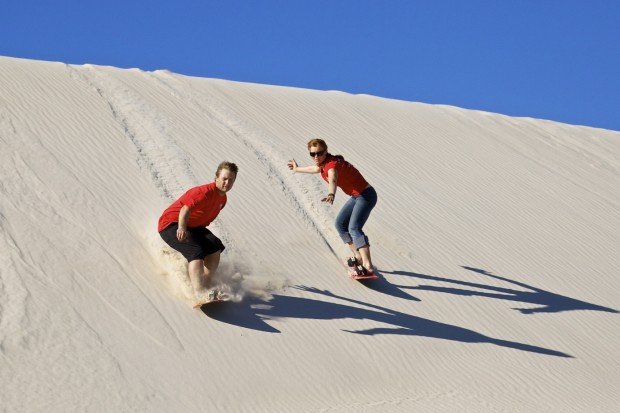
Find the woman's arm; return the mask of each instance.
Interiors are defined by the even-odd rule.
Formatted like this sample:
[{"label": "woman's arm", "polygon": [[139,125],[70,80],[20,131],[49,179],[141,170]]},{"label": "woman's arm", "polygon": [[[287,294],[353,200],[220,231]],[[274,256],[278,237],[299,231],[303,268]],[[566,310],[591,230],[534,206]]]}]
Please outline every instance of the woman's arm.
[{"label": "woman's arm", "polygon": [[328,179],[328,193],[327,197],[322,199],[322,202],[326,202],[330,204],[333,204],[337,187],[338,173],[335,168],[332,168],[327,171]]},{"label": "woman's arm", "polygon": [[298,165],[294,159],[288,162],[288,168],[294,172],[315,174],[320,172],[320,168],[319,167],[314,165],[303,167],[298,166]]}]

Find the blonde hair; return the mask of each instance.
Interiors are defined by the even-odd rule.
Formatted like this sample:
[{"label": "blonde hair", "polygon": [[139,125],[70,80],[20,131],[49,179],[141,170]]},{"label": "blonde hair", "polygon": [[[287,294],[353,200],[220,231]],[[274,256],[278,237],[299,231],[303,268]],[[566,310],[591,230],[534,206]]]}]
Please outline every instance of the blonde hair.
[{"label": "blonde hair", "polygon": [[238,172],[238,168],[236,164],[231,162],[226,161],[222,161],[219,165],[216,171],[216,177],[218,177],[221,170],[226,169],[233,173],[234,173],[236,176]]},{"label": "blonde hair", "polygon": [[312,147],[320,147],[324,148],[327,152],[328,147],[326,143],[323,139],[311,139],[307,144],[308,149],[310,149]]}]

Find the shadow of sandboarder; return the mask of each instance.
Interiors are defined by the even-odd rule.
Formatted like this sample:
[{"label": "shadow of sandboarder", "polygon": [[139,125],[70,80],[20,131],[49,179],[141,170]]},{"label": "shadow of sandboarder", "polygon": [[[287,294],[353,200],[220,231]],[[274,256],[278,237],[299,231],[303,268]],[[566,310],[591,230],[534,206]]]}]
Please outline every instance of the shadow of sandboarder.
[{"label": "shadow of sandboarder", "polygon": [[257,298],[251,297],[246,297],[242,302],[229,302],[217,304],[213,306],[205,306],[201,309],[205,315],[215,320],[229,324],[253,330],[274,333],[280,333],[279,330],[271,326],[265,321],[265,317],[261,316],[262,311],[272,305],[270,302],[266,302]]},{"label": "shadow of sandboarder", "polygon": [[422,301],[418,298],[413,296],[406,292],[400,287],[390,283],[383,275],[381,271],[375,269],[375,273],[378,277],[378,279],[373,279],[367,280],[363,279],[357,280],[357,282],[377,292],[391,296],[397,298],[414,301]]},{"label": "shadow of sandboarder", "polygon": [[566,311],[585,310],[618,313],[617,310],[557,294],[491,273],[484,270],[466,266],[462,266],[464,269],[515,285],[524,289],[503,288],[479,283],[456,280],[447,278],[405,271],[399,271],[385,272],[391,274],[408,276],[425,280],[443,282],[465,287],[471,287],[479,290],[425,285],[411,286],[398,286],[407,289],[433,291],[462,296],[468,296],[485,297],[510,301],[535,304],[541,306],[534,308],[512,308],[524,314],[545,313],[556,313]]},{"label": "shadow of sandboarder", "polygon": [[348,319],[369,320],[392,326],[362,330],[342,330],[349,333],[372,336],[385,334],[434,338],[465,343],[486,343],[508,348],[545,355],[572,358],[571,355],[558,351],[541,347],[489,337],[468,329],[419,317],[337,295],[325,290],[303,286],[296,286],[298,290],[339,300],[356,306],[346,304],[329,302],[307,298],[278,295],[274,295],[270,301],[264,302],[256,300],[228,305],[226,309],[222,308],[215,313],[209,312],[209,316],[219,321],[265,332],[280,333],[276,328],[269,326],[268,321],[283,321],[288,318],[323,320]]},{"label": "shadow of sandboarder", "polygon": [[558,351],[521,343],[489,337],[469,329],[430,320],[356,300],[336,295],[326,290],[322,290],[310,287],[298,286],[297,289],[329,297],[364,306],[378,311],[367,310],[356,307],[346,306],[340,304],[324,303],[326,305],[338,306],[338,312],[334,313],[340,318],[366,319],[392,325],[394,328],[375,328],[363,330],[343,330],[351,333],[365,335],[393,334],[398,335],[410,335],[448,340],[466,343],[487,343],[518,350],[559,357],[574,358],[571,355]]}]

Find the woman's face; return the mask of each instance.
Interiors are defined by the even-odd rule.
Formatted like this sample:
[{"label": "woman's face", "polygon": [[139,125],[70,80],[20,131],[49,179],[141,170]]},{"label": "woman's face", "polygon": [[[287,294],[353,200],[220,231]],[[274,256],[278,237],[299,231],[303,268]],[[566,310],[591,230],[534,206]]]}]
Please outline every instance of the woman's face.
[{"label": "woman's face", "polygon": [[324,161],[327,155],[327,151],[323,147],[319,146],[314,146],[309,149],[310,155],[313,159],[314,163],[316,166],[320,166]]}]

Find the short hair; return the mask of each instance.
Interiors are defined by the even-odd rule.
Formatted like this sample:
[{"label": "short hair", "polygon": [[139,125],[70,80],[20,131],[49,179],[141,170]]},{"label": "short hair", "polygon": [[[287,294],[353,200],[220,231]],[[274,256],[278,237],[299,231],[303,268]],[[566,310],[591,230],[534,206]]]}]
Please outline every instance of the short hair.
[{"label": "short hair", "polygon": [[216,171],[216,177],[218,177],[220,173],[221,170],[226,169],[233,173],[234,173],[236,176],[238,172],[238,168],[236,164],[231,162],[226,161],[222,161],[219,165]]},{"label": "short hair", "polygon": [[328,147],[326,143],[323,139],[311,139],[307,144],[308,149],[310,149],[312,147],[317,147],[319,146],[325,149],[326,151],[328,148]]}]

